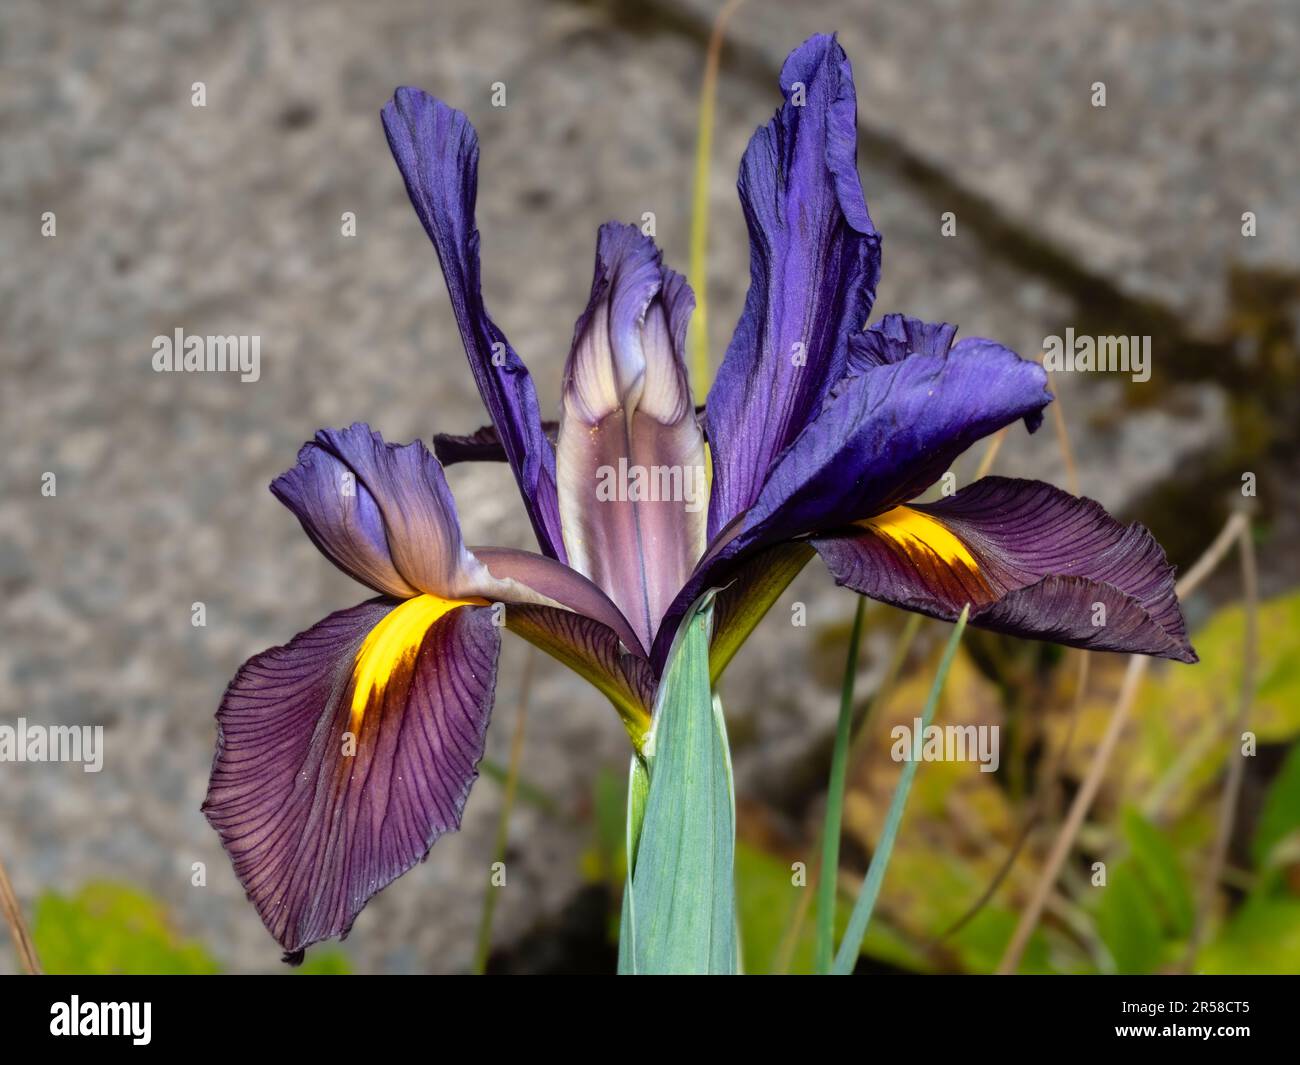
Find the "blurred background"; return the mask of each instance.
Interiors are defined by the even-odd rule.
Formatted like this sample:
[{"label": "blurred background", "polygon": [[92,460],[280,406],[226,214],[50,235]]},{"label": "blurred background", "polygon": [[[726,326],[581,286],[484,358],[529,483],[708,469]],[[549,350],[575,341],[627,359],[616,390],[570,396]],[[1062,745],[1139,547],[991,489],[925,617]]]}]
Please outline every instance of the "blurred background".
[{"label": "blurred background", "polygon": [[[59,4],[8,0],[0,14],[0,353],[3,363],[0,722],[104,726],[105,767],[0,763],[0,854],[49,971],[286,971],[201,813],[220,697],[241,661],[365,596],[322,558],[266,487],[318,428],[365,420],[394,442],[474,429],[485,422],[436,264],[386,147],[377,112],[398,84],[419,85],[469,114],[482,140],[478,209],[487,302],[555,412],[563,357],[588,290],[596,226],[653,212],[668,262],[686,271],[701,75],[718,4],[705,0],[618,2],[127,0]],[[1184,603],[1203,664],[1150,669],[1087,820],[1020,964],[1029,971],[1300,971],[1300,594],[1297,353],[1300,342],[1299,10],[1292,2],[803,2],[747,0],[730,19],[721,59],[710,171],[709,332],[716,367],[748,286],[748,247],[733,180],[746,140],[780,102],[775,79],[784,55],[812,32],[838,30],[858,80],[861,176],[885,252],[877,309],[948,321],[1033,357],[1051,334],[1150,335],[1153,376],[1056,374],[1061,420],[1007,434],[991,468],[1076,489],[1152,529],[1182,572],[1201,556],[1234,510],[1247,506],[1257,562],[1258,606],[1247,607],[1236,551]],[[613,972],[627,747],[618,718],[592,689],[525,644],[506,641],[485,771],[469,800],[462,830],[365,908],[347,942],[308,953],[308,968],[324,972],[470,972],[486,945],[491,972]],[[1095,655],[1082,691],[1076,656],[1046,646],[971,635],[951,676],[937,720],[1002,725],[1001,769],[988,775],[969,762],[923,765],[861,964],[865,971],[982,972],[996,967],[1112,712],[1124,660]],[[742,931],[749,971],[803,971],[810,961],[811,889],[791,884],[800,861],[814,881],[831,741],[854,601],[813,561],[779,601],[722,682],[738,775]],[[946,628],[873,606],[856,683],[862,719],[846,804],[842,887],[849,898],[867,865],[899,767],[888,758],[888,727],[918,714]],[[450,470],[469,542],[534,546],[506,467]],[[151,339],[174,331],[261,335],[261,377],[153,373]],[[1219,883],[1204,897],[1248,657],[1247,728],[1254,732]],[[507,886],[490,888],[512,738],[525,711],[518,793],[506,827]],[[985,454],[980,447],[956,467],[964,484]],[[20,965],[6,937],[0,938],[0,972]],[[1093,886],[1095,861],[1107,863],[1108,887]]]}]

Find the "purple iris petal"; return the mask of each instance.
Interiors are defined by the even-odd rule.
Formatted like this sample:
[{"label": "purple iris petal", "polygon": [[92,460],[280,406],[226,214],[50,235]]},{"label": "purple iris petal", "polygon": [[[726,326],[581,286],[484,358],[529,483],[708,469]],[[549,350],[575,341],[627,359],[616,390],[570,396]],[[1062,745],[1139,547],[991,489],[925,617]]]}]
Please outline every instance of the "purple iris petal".
[{"label": "purple iris petal", "polygon": [[738,538],[746,545],[811,533],[862,518],[915,497],[937,479],[963,451],[983,437],[1021,418],[1036,419],[1051,398],[1043,368],[990,341],[967,339],[940,356],[919,353],[842,380],[825,408],[776,462],[760,496],[747,515]]},{"label": "purple iris petal", "polygon": [[1142,525],[1121,525],[1093,500],[1073,497],[1043,482],[987,477],[943,501],[909,506],[812,541],[838,582],[872,598],[952,621],[967,601],[972,604],[971,624],[1013,634],[1097,650],[1148,654],[1188,662],[1196,661],[1174,591],[1174,573],[1159,545]]},{"label": "purple iris petal", "polygon": [[741,164],[739,186],[751,243],[751,283],[741,318],[709,396],[707,414],[714,469],[709,524],[710,538],[757,500],[772,462],[820,410],[825,394],[845,372],[847,336],[861,328],[869,314],[880,270],[880,239],[871,222],[856,169],[856,98],[849,61],[833,37],[815,36],[791,53],[781,73],[781,88],[787,100],[770,123],[755,133]]},{"label": "purple iris petal", "polygon": [[617,631],[596,618],[570,610],[543,606],[521,605],[509,607],[506,616],[506,626],[586,679],[611,700],[638,746],[650,721],[657,680],[651,665],[642,653],[628,653]]},{"label": "purple iris petal", "polygon": [[346,935],[359,911],[374,894],[422,859],[439,835],[456,829],[481,756],[494,692],[499,633],[488,608],[456,607],[431,624],[356,722],[351,705],[354,660],[370,632],[404,607],[391,600],[376,600],[333,614],[289,643],[249,659],[228,688],[218,714],[218,743],[204,813],[220,835],[240,881],[271,934],[291,953],[327,937]]},{"label": "purple iris petal", "polygon": [[702,592],[732,580],[746,557],[758,548],[851,523],[915,497],[938,478],[966,448],[988,434],[1020,418],[1034,424],[1050,398],[1042,368],[989,341],[967,339],[944,354],[913,354],[841,380],[821,412],[777,460],[755,505],[712,539],[708,552],[673,603],[652,648],[652,664],[663,666],[676,624]]},{"label": "purple iris petal", "polygon": [[703,436],[696,418],[683,357],[686,327],[695,301],[683,278],[663,266],[658,248],[635,227],[607,223],[599,232],[595,274],[589,304],[576,326],[573,346],[565,368],[563,416],[557,442],[558,487],[568,563],[603,589],[628,619],[643,646],[649,646],[663,615],[704,551],[707,481]]},{"label": "purple iris petal", "polygon": [[898,362],[912,354],[943,356],[951,347],[958,327],[945,323],[926,323],[918,319],[895,313],[886,315],[866,331],[849,336],[846,372],[851,375],[859,374],[872,367]]},{"label": "purple iris petal", "polygon": [[[942,357],[951,350],[957,355],[984,355],[994,360],[1007,349],[993,341],[982,338],[966,338],[953,344],[958,327],[947,323],[928,323],[902,314],[889,314],[865,331],[854,334],[849,338],[846,374],[850,377],[859,376],[874,368],[898,363],[915,355]],[[1025,414],[1024,421],[1030,432],[1036,431],[1042,423],[1042,408],[1036,407]],[[827,406],[844,387],[841,382],[827,395]]]},{"label": "purple iris petal", "polygon": [[640,658],[646,656],[641,641],[622,613],[604,591],[574,569],[547,557],[515,549],[475,547],[474,554],[488,569],[493,578],[533,593],[532,602],[549,601],[598,622],[612,631],[628,650]]},{"label": "purple iris petal", "polygon": [[469,361],[479,389],[517,479],[543,553],[565,559],[556,492],[554,450],[543,429],[534,384],[524,364],[486,312],[481,293],[478,232],[474,221],[478,153],[477,136],[467,117],[416,88],[399,88],[381,114],[389,143],[417,213],[436,248]]},{"label": "purple iris petal", "polygon": [[418,590],[397,569],[391,556],[382,514],[369,488],[357,482],[354,471],[333,453],[314,443],[308,443],[300,449],[296,466],[272,482],[271,490],[299,519],[305,531],[325,556],[347,574],[379,592],[401,598],[417,594]]},{"label": "purple iris petal", "polygon": [[321,430],[300,452],[298,465],[272,483],[272,490],[299,518],[306,532],[328,557],[344,571],[382,592],[402,597],[424,592],[446,597],[483,596],[502,599],[506,590],[495,584],[485,568],[464,548],[454,501],[440,465],[420,441],[404,446],[386,444],[380,435],[359,422],[345,430]]}]

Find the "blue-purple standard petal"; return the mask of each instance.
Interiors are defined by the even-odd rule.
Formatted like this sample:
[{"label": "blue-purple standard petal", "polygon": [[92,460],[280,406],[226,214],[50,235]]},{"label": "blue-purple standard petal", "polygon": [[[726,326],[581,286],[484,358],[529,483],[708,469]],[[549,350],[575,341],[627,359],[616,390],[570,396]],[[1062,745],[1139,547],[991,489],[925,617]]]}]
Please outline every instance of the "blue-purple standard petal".
[{"label": "blue-purple standard petal", "polygon": [[[734,580],[750,554],[760,548],[847,525],[914,498],[937,479],[964,450],[983,437],[1020,418],[1035,426],[1050,398],[1042,368],[989,341],[967,339],[941,355],[911,353],[843,379],[828,398],[824,408],[777,460],[755,505],[712,539],[707,553],[669,609],[651,650],[651,663],[661,668],[678,622],[702,592]],[[929,335],[939,335],[939,327],[932,327]]]},{"label": "blue-purple standard petal", "polygon": [[904,506],[812,541],[838,582],[875,599],[952,621],[966,603],[972,604],[971,624],[1011,634],[1097,650],[1147,654],[1187,662],[1196,662],[1174,589],[1174,572],[1158,543],[1141,524],[1121,525],[1093,500],[1077,498],[1041,482],[988,476],[941,502]]},{"label": "blue-purple standard petal", "polygon": [[714,472],[709,519],[710,539],[756,501],[773,462],[820,410],[825,396],[845,372],[847,336],[860,329],[870,313],[880,269],[880,239],[869,216],[856,167],[856,98],[849,61],[833,37],[816,35],[789,55],[779,79],[785,102],[771,122],[756,132],[740,165],[739,190],[749,230],[751,250],[751,282],[743,312],[708,399],[707,416]]},{"label": "blue-purple standard petal", "polygon": [[745,544],[770,543],[864,518],[915,497],[933,483],[963,451],[982,438],[1022,418],[1036,426],[1050,398],[1043,368],[990,341],[967,339],[943,355],[916,354],[842,380],[821,413],[778,459],[760,496],[746,516],[738,538]]},{"label": "blue-purple standard petal", "polygon": [[525,366],[488,314],[481,293],[479,236],[474,219],[477,184],[478,143],[476,133],[466,116],[416,88],[399,88],[382,112],[384,128],[413,205],[439,256],[453,309],[476,382],[518,482],[542,551],[561,560],[565,559],[556,490],[554,449],[542,426],[535,387]]},{"label": "blue-purple standard petal", "polygon": [[941,356],[947,353],[952,345],[958,327],[947,323],[928,323],[902,314],[892,313],[884,316],[867,330],[849,336],[847,375],[857,375],[873,367],[898,362],[913,354]]},{"label": "blue-purple standard petal", "polygon": [[481,756],[494,693],[499,634],[490,609],[461,605],[439,616],[427,629],[417,631],[357,720],[352,705],[356,659],[370,633],[408,605],[381,598],[332,615],[290,642],[249,659],[228,688],[218,714],[218,741],[204,813],[220,835],[238,877],[270,932],[290,956],[323,938],[346,935],[358,913],[373,895],[423,858],[439,835],[456,829]]}]

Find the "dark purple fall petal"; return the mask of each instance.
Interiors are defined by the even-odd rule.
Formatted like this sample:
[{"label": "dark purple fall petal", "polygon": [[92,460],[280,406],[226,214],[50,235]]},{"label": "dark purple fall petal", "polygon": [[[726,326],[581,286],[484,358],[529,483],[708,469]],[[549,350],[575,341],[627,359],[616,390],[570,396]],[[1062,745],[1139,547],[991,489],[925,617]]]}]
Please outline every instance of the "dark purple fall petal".
[{"label": "dark purple fall petal", "polygon": [[845,372],[847,336],[860,329],[870,313],[880,269],[880,239],[870,220],[856,167],[856,98],[849,61],[833,37],[816,35],[787,58],[780,80],[785,102],[771,122],[754,134],[740,167],[739,188],[749,230],[751,250],[751,282],[743,312],[708,399],[708,433],[712,449],[714,476],[709,518],[710,538],[757,500],[772,462],[820,410],[826,393]]},{"label": "dark purple fall petal", "polygon": [[[425,857],[437,837],[459,827],[464,803],[476,775],[493,698],[500,635],[490,609],[466,605],[449,610],[419,635],[412,652],[396,664],[381,691],[372,694],[358,722],[351,707],[354,660],[371,630],[408,605],[380,599],[335,613],[288,643],[249,659],[228,688],[218,714],[218,743],[204,813],[221,837],[239,880],[271,933],[290,954],[327,937],[345,935],[370,897]],[[355,736],[354,753],[348,753],[346,732]]]},{"label": "dark purple fall petal", "polygon": [[381,592],[403,598],[423,592],[451,598],[478,596],[503,599],[505,590],[494,584],[486,569],[465,550],[455,505],[440,465],[420,441],[403,446],[388,444],[366,425],[358,423],[344,430],[323,430],[299,452],[298,465],[274,481],[270,490],[296,514],[309,536],[332,562],[354,577]]},{"label": "dark purple fall petal", "polygon": [[543,429],[534,384],[524,364],[486,312],[481,293],[478,233],[474,219],[477,184],[478,143],[476,134],[466,116],[416,88],[399,88],[381,113],[387,137],[415,210],[437,251],[468,358],[479,389],[517,479],[543,553],[565,559],[556,493],[554,450]]},{"label": "dark purple fall petal", "polygon": [[563,412],[556,449],[560,506],[568,563],[604,590],[627,618],[644,646],[649,647],[661,618],[705,549],[707,478],[703,436],[697,423],[683,356],[686,328],[695,301],[684,279],[662,265],[661,252],[638,228],[610,223],[600,228],[591,300],[578,322],[564,377]]},{"label": "dark purple fall petal", "polygon": [[1174,573],[1158,543],[1142,525],[1121,525],[1092,500],[1074,497],[1043,482],[987,477],[941,502],[903,506],[847,529],[812,540],[838,582],[868,596],[935,617],[954,620],[965,603],[972,603],[970,624],[1016,635],[1097,650],[1147,654],[1187,662],[1196,661],[1174,591]]},{"label": "dark purple fall petal", "polygon": [[760,496],[746,517],[738,539],[746,546],[810,534],[867,517],[917,496],[942,475],[959,455],[978,440],[1019,419],[1035,419],[1050,400],[1043,368],[988,340],[960,341],[944,356],[916,354],[842,380],[825,407],[775,463]]}]

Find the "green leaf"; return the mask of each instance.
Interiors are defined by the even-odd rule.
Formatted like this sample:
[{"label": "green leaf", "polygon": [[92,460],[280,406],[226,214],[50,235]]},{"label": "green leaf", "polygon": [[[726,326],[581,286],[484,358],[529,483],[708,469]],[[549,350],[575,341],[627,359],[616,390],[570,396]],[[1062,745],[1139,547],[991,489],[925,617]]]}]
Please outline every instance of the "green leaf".
[{"label": "green leaf", "polygon": [[[872,857],[865,880],[851,915],[847,932],[835,957],[831,972],[835,975],[849,975],[853,970],[891,857],[893,846],[917,769],[917,762],[909,759],[904,765],[892,799],[878,846]],[[946,645],[922,713],[921,728],[926,729],[933,719],[940,694],[958,648],[969,614],[969,604],[963,608]],[[823,869],[823,876],[836,876],[839,870]]]},{"label": "green leaf", "polygon": [[288,970],[291,974],[302,975],[352,975],[352,970],[347,955],[340,950],[331,948],[317,948],[308,952],[304,962],[300,967]]},{"label": "green leaf", "polygon": [[633,949],[636,930],[632,881],[649,790],[649,774],[645,763],[639,755],[634,754],[630,761],[625,836],[627,871],[627,881],[624,889],[620,927],[618,973],[632,975],[637,974],[635,953]]},{"label": "green leaf", "polygon": [[1165,951],[1160,913],[1151,894],[1144,885],[1135,860],[1129,858],[1113,864],[1098,907],[1097,916],[1098,932],[1114,960],[1118,972],[1122,974],[1139,974],[1153,972],[1162,961]]},{"label": "green leaf", "polygon": [[32,934],[44,967],[48,973],[81,975],[206,974],[218,972],[218,964],[199,943],[182,939],[171,926],[164,906],[150,896],[127,885],[110,882],[89,882],[72,898],[48,892],[38,897]]},{"label": "green leaf", "polygon": [[1163,834],[1131,807],[1124,812],[1123,828],[1136,867],[1153,899],[1158,905],[1170,934],[1178,939],[1190,934],[1194,921],[1194,905],[1191,889],[1176,854]]},{"label": "green leaf", "polygon": [[1252,856],[1257,868],[1264,868],[1275,849],[1281,841],[1300,829],[1300,743],[1290,750],[1268,792],[1255,831],[1251,847]]},{"label": "green leaf", "polygon": [[[629,817],[629,850],[634,856],[630,899],[625,903],[623,936],[632,943],[632,951],[621,950],[620,971],[642,973],[735,973],[738,967],[734,873],[734,796],[729,749],[720,704],[711,693],[708,656],[713,604],[707,595],[684,622],[661,682],[652,729],[645,746],[649,785],[639,837]],[[635,806],[636,770],[634,765],[629,813]]]},{"label": "green leaf", "polygon": [[840,842],[846,776],[854,709],[854,694],[866,599],[860,596],[857,601],[846,660],[839,712],[833,750],[823,831],[823,851],[822,868],[833,872],[821,878],[818,889],[815,956],[817,972],[824,975],[830,971],[833,949],[833,928],[835,921]]},{"label": "green leaf", "polygon": [[1226,925],[1217,939],[1202,950],[1196,969],[1199,974],[1264,974],[1293,975],[1300,971],[1300,899],[1259,898],[1248,900]]}]

